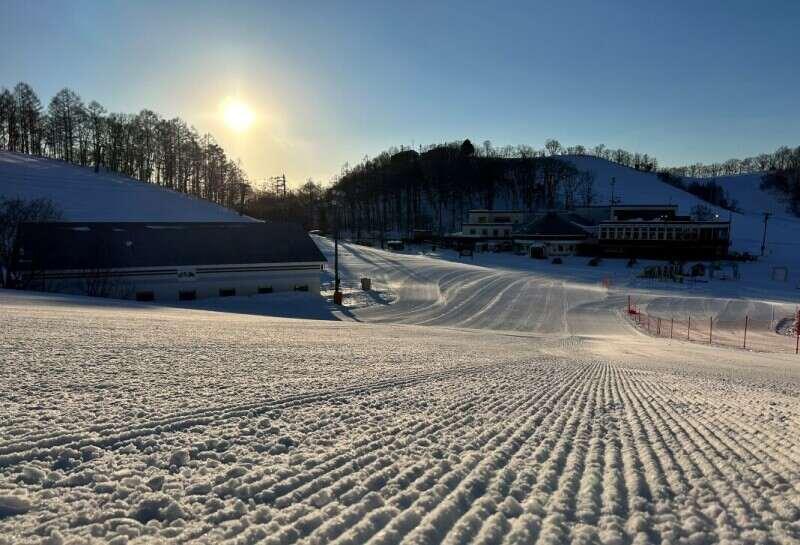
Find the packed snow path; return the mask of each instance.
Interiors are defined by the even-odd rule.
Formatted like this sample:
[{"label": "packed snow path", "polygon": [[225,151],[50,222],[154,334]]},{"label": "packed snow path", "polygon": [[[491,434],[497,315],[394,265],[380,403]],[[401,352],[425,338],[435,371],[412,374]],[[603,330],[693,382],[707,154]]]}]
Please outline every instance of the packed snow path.
[{"label": "packed snow path", "polygon": [[188,543],[647,543],[795,543],[800,537],[800,376],[795,358],[655,342],[636,333],[602,338],[463,330],[448,328],[291,320],[178,309],[80,298],[1,292],[0,381],[3,385],[0,427],[0,543]]},{"label": "packed snow path", "polygon": [[[391,323],[512,331],[558,335],[582,335],[600,331],[610,335],[630,335],[630,330],[616,315],[625,301],[608,300],[606,289],[596,285],[569,283],[557,278],[509,270],[493,269],[418,256],[392,253],[353,244],[344,244],[340,246],[342,274],[352,278],[371,276],[375,284],[391,291],[398,299],[390,305],[376,305],[356,312],[357,318],[368,322]],[[328,239],[316,238],[317,242],[330,257],[332,244]]]},{"label": "packed snow path", "polygon": [[[636,288],[603,287],[601,279],[614,277],[620,270],[606,266],[592,268],[584,266],[586,258],[565,258],[574,262],[580,260],[580,266],[555,266],[545,262],[529,270],[524,265],[534,263],[521,257],[511,261],[499,259],[493,264],[490,257],[481,256],[478,262],[489,262],[492,266],[477,266],[468,258],[458,262],[421,255],[397,254],[346,242],[340,245],[341,275],[353,285],[362,276],[372,277],[373,286],[392,294],[395,299],[391,305],[376,305],[356,310],[353,314],[357,319],[374,323],[394,323],[599,338],[628,338],[633,333],[621,318],[630,294],[638,309],[668,321],[673,316],[678,324],[691,315],[695,321],[695,338],[708,334],[709,317],[714,317],[717,338],[731,346],[741,346],[745,315],[749,318],[749,341],[751,347],[761,351],[794,352],[794,339],[776,334],[773,325],[796,314],[796,303],[779,303],[665,290],[651,290]],[[330,240],[317,237],[316,242],[333,263],[333,245]],[[789,290],[786,294],[789,301],[794,294]]]}]

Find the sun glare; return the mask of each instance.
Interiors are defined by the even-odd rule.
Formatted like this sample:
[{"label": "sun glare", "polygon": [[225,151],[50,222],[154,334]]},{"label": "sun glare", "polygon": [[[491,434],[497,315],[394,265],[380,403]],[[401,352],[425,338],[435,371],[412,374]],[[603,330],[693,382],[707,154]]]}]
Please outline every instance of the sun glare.
[{"label": "sun glare", "polygon": [[246,130],[252,125],[255,116],[253,112],[247,105],[240,101],[235,99],[229,99],[223,103],[222,110],[225,123],[232,129],[238,132],[242,132]]}]

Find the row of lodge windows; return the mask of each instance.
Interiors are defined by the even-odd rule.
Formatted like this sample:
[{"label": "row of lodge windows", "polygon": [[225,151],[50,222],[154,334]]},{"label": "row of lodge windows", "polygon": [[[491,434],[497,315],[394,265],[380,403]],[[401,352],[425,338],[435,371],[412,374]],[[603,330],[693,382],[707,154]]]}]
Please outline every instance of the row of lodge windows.
[{"label": "row of lodge windows", "polygon": [[491,230],[491,236],[510,236],[510,229],[489,229],[485,228],[479,229],[480,233],[477,232],[478,230],[474,228],[469,228],[469,235],[475,235],[479,234],[483,236],[489,236]]},{"label": "row of lodge windows", "polygon": [[728,227],[688,225],[670,225],[641,226],[601,226],[599,230],[599,240],[637,240],[660,241],[728,241]]},{"label": "row of lodge windows", "polygon": [[[144,291],[137,291],[135,295],[135,301],[150,302],[155,300],[155,293],[149,289]],[[184,301],[194,300],[198,297],[196,290],[179,290],[178,295],[178,301]],[[236,288],[221,288],[218,292],[219,297],[228,297],[236,295]],[[274,292],[272,286],[258,286],[257,291],[258,294],[266,294]],[[306,284],[293,286],[294,291],[301,291],[305,292],[309,291],[309,286]]]},{"label": "row of lodge windows", "polygon": [[509,216],[497,215],[499,216],[478,216],[477,222],[481,224],[490,223],[518,223],[518,220]]}]

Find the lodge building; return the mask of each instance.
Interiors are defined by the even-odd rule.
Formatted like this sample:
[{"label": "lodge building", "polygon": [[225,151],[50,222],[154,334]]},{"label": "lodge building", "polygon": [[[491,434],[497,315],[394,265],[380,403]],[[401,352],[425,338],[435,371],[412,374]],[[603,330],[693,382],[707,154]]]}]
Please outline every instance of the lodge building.
[{"label": "lodge building", "polygon": [[238,222],[108,222],[72,223],[53,222],[47,223],[23,224],[12,263],[16,286],[28,289],[149,301],[172,301],[289,291],[306,291],[319,293],[321,272],[326,260],[308,234],[298,225],[284,223]]},{"label": "lodge building", "polygon": [[518,210],[470,210],[461,232],[451,238],[462,243],[470,241],[489,244],[493,241],[512,240],[514,249],[519,253],[526,253],[533,257],[576,255],[619,257],[636,257],[660,259],[716,259],[726,257],[730,243],[730,222],[716,219],[709,221],[679,215],[677,204],[660,205],[656,204],[628,205],[615,204],[610,206],[597,206],[579,207],[569,211],[549,211],[544,213],[528,214]]},{"label": "lodge building", "polygon": [[610,255],[661,258],[672,255],[700,259],[704,258],[711,259],[721,258],[727,255],[730,235],[730,222],[715,221],[668,220],[630,220],[626,221],[602,221],[597,228],[597,239],[598,247],[604,255]]}]

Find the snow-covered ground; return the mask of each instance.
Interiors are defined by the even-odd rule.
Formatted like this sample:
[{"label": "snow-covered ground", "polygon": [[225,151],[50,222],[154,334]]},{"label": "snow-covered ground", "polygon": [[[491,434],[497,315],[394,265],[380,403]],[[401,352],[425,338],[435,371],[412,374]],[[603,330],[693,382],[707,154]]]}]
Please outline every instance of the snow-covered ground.
[{"label": "snow-covered ground", "polygon": [[75,166],[64,162],[22,154],[0,151],[0,198],[29,200],[44,198],[52,200],[62,213],[64,221],[254,221],[217,204],[109,172],[94,173],[93,168]]},{"label": "snow-covered ground", "polygon": [[[592,268],[581,258],[565,258],[563,266],[506,254],[479,254],[467,261],[446,250],[417,247],[398,254],[351,244],[339,246],[346,307],[331,304],[332,266],[324,272],[324,297],[294,292],[164,305],[0,290],[0,545],[203,543],[250,544],[605,543],[799,543],[800,537],[800,359],[789,351],[788,320],[800,299],[796,276],[800,268],[800,222],[778,211],[771,195],[755,193],[753,178],[741,177],[732,195],[748,206],[733,218],[735,247],[752,251],[761,243],[761,207],[773,207],[766,260],[741,266],[742,280],[676,285],[642,279],[622,261],[606,260]],[[0,153],[0,195],[53,198],[73,220],[239,220],[231,211],[154,186],[42,159]],[[629,296],[648,315],[716,320],[718,337],[737,339],[743,318],[750,317],[749,351],[654,337],[622,315]],[[628,203],[674,202],[686,213],[699,200],[648,175],[594,159],[598,192],[607,191],[611,175],[616,177],[615,194]],[[790,282],[770,280],[772,266],[790,265]],[[333,264],[331,241],[315,236],[318,244]],[[373,291],[359,290],[360,277],[372,278]]]},{"label": "snow-covered ground", "polygon": [[[476,256],[476,265],[434,256],[391,253],[344,243],[341,247],[342,277],[347,287],[367,275],[388,300],[347,310],[352,321],[286,319],[261,315],[277,309],[327,308],[328,302],[294,294],[270,301],[268,297],[226,301],[229,307],[185,308],[21,292],[0,292],[0,543],[227,543],[231,544],[416,543],[797,543],[800,534],[800,360],[792,354],[749,352],[649,337],[632,327],[621,314],[626,291],[599,281],[610,272],[568,263],[554,275],[552,265],[500,256]],[[669,293],[638,286],[641,296],[694,300],[694,294]],[[332,251],[328,240],[316,239],[325,252]]]}]

